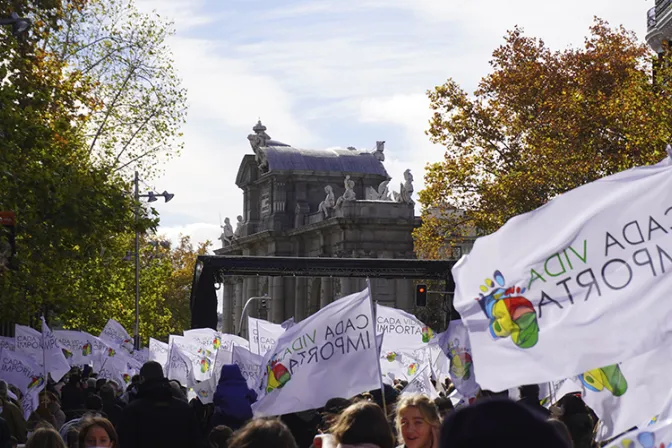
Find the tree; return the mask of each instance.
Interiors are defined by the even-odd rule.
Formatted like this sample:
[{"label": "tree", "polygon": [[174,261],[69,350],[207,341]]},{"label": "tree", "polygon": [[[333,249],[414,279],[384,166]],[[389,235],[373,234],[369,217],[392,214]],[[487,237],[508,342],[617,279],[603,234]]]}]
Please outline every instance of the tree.
[{"label": "tree", "polygon": [[645,44],[638,42],[634,34],[622,28],[613,28],[596,18],[583,47],[552,52],[540,39],[525,36],[519,27],[507,34],[504,45],[494,51],[491,63],[493,72],[483,78],[471,97],[451,79],[428,93],[433,111],[428,132],[431,141],[447,147],[444,159],[427,167],[426,188],[418,195],[423,208],[423,224],[414,234],[418,255],[429,258],[440,258],[445,248],[474,232],[488,233],[494,231],[514,216],[537,208],[559,194],[599,178],[634,166],[656,163],[665,156],[665,147],[672,134],[672,92],[665,80],[670,78],[670,64],[660,64],[652,76],[652,54]]},{"label": "tree", "polygon": [[186,112],[186,94],[176,73],[171,54],[165,40],[174,33],[172,24],[163,20],[156,14],[141,14],[131,0],[66,0],[57,30],[46,41],[46,48],[62,62],[92,81],[90,95],[97,106],[82,127],[86,134],[89,152],[99,164],[110,170],[130,172],[130,168],[141,171],[144,179],[150,177],[164,158],[176,155],[181,146],[180,126],[184,123]]}]

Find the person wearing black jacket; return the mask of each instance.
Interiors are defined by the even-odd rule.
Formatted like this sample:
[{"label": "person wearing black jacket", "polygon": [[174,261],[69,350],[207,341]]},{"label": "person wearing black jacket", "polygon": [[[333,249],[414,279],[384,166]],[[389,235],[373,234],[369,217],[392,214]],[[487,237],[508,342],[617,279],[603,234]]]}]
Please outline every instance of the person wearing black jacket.
[{"label": "person wearing black jacket", "polygon": [[12,436],[9,427],[4,419],[0,417],[0,448],[11,448],[12,444],[11,440]]},{"label": "person wearing black jacket", "polygon": [[141,381],[137,397],[124,408],[117,428],[120,445],[124,448],[144,448],[150,446],[179,448],[202,447],[207,447],[196,417],[187,403],[173,398],[171,388],[163,373],[161,365],[153,361],[149,361],[143,365],[140,371]]}]

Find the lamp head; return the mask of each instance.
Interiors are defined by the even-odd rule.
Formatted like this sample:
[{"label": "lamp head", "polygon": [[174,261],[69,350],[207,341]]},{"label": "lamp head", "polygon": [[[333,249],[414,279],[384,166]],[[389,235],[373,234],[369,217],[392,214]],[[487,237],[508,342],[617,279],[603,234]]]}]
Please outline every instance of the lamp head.
[{"label": "lamp head", "polygon": [[148,194],[148,202],[154,202],[158,200],[157,195],[153,192],[150,191]]},{"label": "lamp head", "polygon": [[173,197],[176,195],[172,194],[171,194],[164,190],[164,192],[160,194],[164,197],[166,203],[173,199]]}]

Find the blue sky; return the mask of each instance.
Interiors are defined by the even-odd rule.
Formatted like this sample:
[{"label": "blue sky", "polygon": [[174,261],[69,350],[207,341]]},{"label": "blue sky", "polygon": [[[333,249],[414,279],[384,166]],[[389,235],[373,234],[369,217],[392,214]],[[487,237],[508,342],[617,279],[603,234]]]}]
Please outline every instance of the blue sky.
[{"label": "blue sky", "polygon": [[212,240],[218,247],[219,216],[234,218],[242,212],[242,194],[233,181],[243,155],[251,151],[246,137],[260,117],[273,138],[302,148],[348,147],[372,149],[377,140],[386,140],[387,168],[397,189],[405,168],[413,170],[417,193],[422,187],[424,164],[441,159],[444,149],[430,144],[424,134],[430,114],[425,92],[450,77],[470,92],[489,70],[488,60],[507,30],[519,25],[530,35],[541,37],[550,47],[558,49],[581,44],[595,15],[635,31],[643,40],[646,32],[646,10],[653,5],[653,0],[568,0],[552,2],[520,0],[309,0],[136,0],[143,11],[153,10],[174,20],[177,32],[170,42],[178,71],[188,92],[189,114],[184,130],[185,147],[180,157],[165,164],[164,174],[148,183],[159,191],[167,190],[177,195],[169,204],[156,203],[161,215],[160,232],[173,240],[180,234],[191,235],[194,241]]}]

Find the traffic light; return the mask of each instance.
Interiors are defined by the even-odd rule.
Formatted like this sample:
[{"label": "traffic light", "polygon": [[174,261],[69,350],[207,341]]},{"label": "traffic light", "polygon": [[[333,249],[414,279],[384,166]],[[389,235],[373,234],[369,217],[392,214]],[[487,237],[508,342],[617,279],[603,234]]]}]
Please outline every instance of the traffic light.
[{"label": "traffic light", "polygon": [[425,307],[427,303],[427,286],[424,284],[418,284],[420,285],[416,285],[416,294],[415,292],[416,297],[415,298],[416,306],[421,307]]}]

